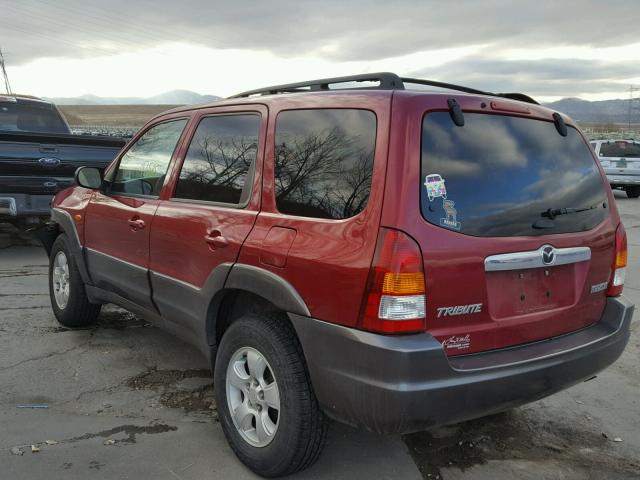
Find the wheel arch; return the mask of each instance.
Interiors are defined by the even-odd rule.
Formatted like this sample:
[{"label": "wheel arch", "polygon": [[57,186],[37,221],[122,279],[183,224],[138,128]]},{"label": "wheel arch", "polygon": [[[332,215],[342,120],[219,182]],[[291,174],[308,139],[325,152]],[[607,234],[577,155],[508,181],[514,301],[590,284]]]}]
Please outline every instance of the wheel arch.
[{"label": "wheel arch", "polygon": [[81,277],[85,284],[91,285],[91,280],[87,269],[82,246],[75,223],[68,212],[59,208],[53,208],[51,212],[51,222],[37,234],[45,249],[50,256],[52,246],[57,237],[63,233],[67,236],[69,247],[76,263]]},{"label": "wheel arch", "polygon": [[207,343],[212,350],[212,365],[215,358],[215,349],[222,335],[226,329],[234,320],[247,313],[258,313],[266,311],[278,311],[289,321],[288,313],[309,317],[311,315],[309,309],[297,290],[286,280],[278,275],[265,269],[244,264],[235,264],[231,269],[228,275],[223,288],[215,293],[209,304],[206,319],[206,327]]}]

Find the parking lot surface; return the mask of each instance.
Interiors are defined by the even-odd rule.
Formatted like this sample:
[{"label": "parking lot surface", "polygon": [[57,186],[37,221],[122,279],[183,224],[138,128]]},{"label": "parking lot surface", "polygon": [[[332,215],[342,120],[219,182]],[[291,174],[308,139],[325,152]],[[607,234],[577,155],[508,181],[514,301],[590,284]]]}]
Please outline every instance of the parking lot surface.
[{"label": "parking lot surface", "polygon": [[[217,420],[211,378],[204,358],[197,351],[126,312],[111,306],[104,308],[97,325],[84,330],[68,330],[57,324],[50,308],[47,283],[47,259],[42,249],[35,247],[9,247],[0,251],[0,479],[177,479],[254,478],[253,474],[241,465],[227,445]],[[640,336],[636,311],[629,346],[619,361],[596,378],[543,400],[506,413],[424,433],[400,437],[384,437],[333,424],[325,451],[318,463],[296,478],[372,478],[575,479],[592,478],[623,479],[640,478],[640,355]],[[640,304],[640,202],[615,194],[629,240],[629,261],[625,295]]]}]

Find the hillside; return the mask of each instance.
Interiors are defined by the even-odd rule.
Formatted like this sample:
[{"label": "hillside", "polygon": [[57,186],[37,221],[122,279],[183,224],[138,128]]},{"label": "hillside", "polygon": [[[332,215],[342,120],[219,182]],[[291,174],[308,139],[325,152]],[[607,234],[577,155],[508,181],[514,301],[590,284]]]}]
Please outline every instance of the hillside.
[{"label": "hillside", "polygon": [[[619,99],[599,101],[588,101],[577,98],[566,98],[555,102],[544,104],[547,107],[565,113],[577,121],[583,123],[599,123],[603,124],[612,123],[619,123],[626,124],[629,120],[629,100]],[[640,100],[634,100],[632,107],[631,123],[640,123]]]},{"label": "hillside", "polygon": [[59,105],[59,108],[69,123],[72,127],[91,126],[118,127],[133,127],[137,128],[141,126],[154,116],[169,109],[176,105]]},{"label": "hillside", "polygon": [[214,95],[202,95],[198,93],[186,90],[175,90],[158,95],[149,97],[102,97],[89,94],[76,97],[55,97],[46,99],[60,105],[179,105],[205,103],[213,102],[222,98]]},{"label": "hillside", "polygon": [[[145,111],[133,112],[128,106],[150,106],[152,112],[157,112],[160,105],[168,108],[173,105],[179,105],[207,103],[222,99],[221,97],[210,95],[204,95],[188,90],[173,90],[159,95],[148,97],[102,97],[89,94],[76,97],[60,97],[47,99],[61,106],[71,106],[75,107],[84,106],[127,106],[126,110],[134,116]],[[581,123],[593,123],[604,124],[613,123],[626,124],[629,118],[628,111],[630,102],[626,99],[619,99],[599,101],[589,101],[578,98],[566,98],[559,101],[543,104],[552,109],[565,113]],[[640,99],[636,99],[633,103],[631,123],[640,124]],[[97,115],[102,110],[94,110],[88,109],[84,114],[91,116]],[[118,109],[103,111],[114,118]],[[67,110],[71,114],[75,113],[71,110]],[[98,122],[97,116],[94,121]]]}]

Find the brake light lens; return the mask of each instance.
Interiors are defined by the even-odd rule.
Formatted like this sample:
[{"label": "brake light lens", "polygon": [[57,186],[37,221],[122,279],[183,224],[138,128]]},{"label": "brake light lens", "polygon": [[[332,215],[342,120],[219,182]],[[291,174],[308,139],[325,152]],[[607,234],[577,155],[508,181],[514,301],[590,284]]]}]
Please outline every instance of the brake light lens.
[{"label": "brake light lens", "polygon": [[425,313],[426,303],[425,281],[422,256],[418,244],[407,235],[400,231],[385,228],[381,228],[379,234],[374,256],[361,309],[360,327],[369,331],[388,334],[409,333],[424,331],[426,327]]},{"label": "brake light lens", "polygon": [[625,228],[621,222],[616,231],[615,238],[615,253],[611,277],[607,294],[609,296],[618,296],[622,293],[625,281],[627,261],[627,240]]}]

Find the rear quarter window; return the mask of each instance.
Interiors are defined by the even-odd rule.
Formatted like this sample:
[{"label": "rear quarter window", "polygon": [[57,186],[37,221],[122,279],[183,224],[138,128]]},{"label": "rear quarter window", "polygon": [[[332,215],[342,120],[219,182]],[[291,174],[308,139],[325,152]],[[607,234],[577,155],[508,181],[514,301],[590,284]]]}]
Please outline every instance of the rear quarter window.
[{"label": "rear quarter window", "polygon": [[[465,113],[465,124],[462,128],[454,125],[448,112],[434,112],[424,115],[422,127],[421,176],[420,195],[422,216],[430,223],[465,234],[477,236],[521,236],[576,232],[591,229],[603,221],[609,212],[605,207],[605,185],[588,145],[575,128],[568,128],[567,138],[559,135],[552,122],[499,115]],[[551,208],[582,208],[592,206],[590,210],[556,217],[551,221],[541,214]]]},{"label": "rear quarter window", "polygon": [[352,109],[313,109],[284,111],[277,116],[275,147],[275,191],[277,208],[282,213],[315,218],[343,219],[355,216],[365,208],[370,193],[376,137],[376,117],[372,111]]}]

